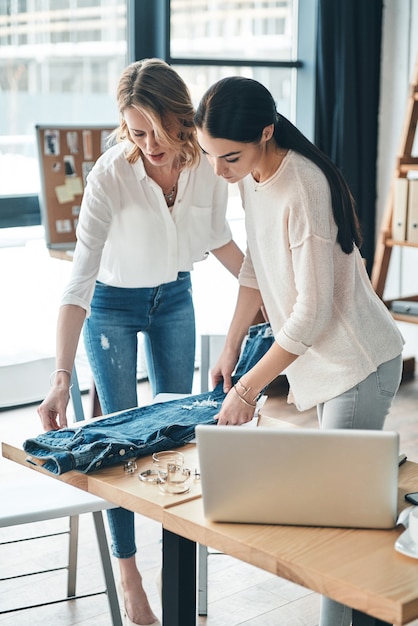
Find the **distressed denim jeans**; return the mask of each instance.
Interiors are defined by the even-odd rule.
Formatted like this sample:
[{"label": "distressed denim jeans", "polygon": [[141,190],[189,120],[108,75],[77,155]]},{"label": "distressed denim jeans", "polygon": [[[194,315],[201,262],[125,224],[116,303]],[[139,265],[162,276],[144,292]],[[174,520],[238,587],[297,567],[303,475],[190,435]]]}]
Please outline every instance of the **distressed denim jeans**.
[{"label": "distressed denim jeans", "polygon": [[190,272],[179,272],[177,280],[154,288],[117,288],[97,282],[91,305],[91,314],[84,324],[84,341],[103,414],[108,414],[137,406],[137,358],[138,332],[143,333],[148,376],[153,396],[159,393],[190,393],[192,389],[195,353],[195,321]]},{"label": "distressed denim jeans", "polygon": [[[47,432],[24,442],[23,448],[32,458],[32,463],[41,462],[44,469],[56,474],[61,474],[67,471],[76,470],[86,473],[124,462],[130,459],[181,446],[194,438],[196,424],[215,424],[214,416],[218,413],[225,396],[221,381],[214,390],[185,398],[150,405],[124,411],[114,415],[90,422],[82,426]],[[117,558],[127,558],[136,553],[134,531],[134,513],[122,508],[116,508],[107,511],[112,540],[112,553]],[[275,341],[269,324],[259,324],[250,328],[233,378],[234,383],[261,358]]]},{"label": "distressed denim jeans", "polygon": [[[117,464],[131,459],[180,446],[193,439],[195,426],[201,423],[215,423],[214,417],[217,413],[225,397],[221,383],[214,390],[185,398],[134,408],[78,426],[74,425],[60,430],[46,432],[25,441],[23,447],[28,454],[42,461],[43,468],[56,474],[61,474],[67,471],[76,470],[86,473]],[[235,381],[252,367],[263,355],[272,344],[274,338],[268,324],[261,324],[250,328],[234,377]]]}]

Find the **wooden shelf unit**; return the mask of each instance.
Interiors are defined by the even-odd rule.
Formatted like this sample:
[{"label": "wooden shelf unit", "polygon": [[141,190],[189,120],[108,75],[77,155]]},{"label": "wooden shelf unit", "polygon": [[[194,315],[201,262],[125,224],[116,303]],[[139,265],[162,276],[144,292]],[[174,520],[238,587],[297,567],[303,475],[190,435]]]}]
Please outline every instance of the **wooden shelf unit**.
[{"label": "wooden shelf unit", "polygon": [[[408,95],[405,118],[398,154],[396,161],[389,193],[383,218],[379,238],[377,243],[371,277],[372,284],[377,294],[383,299],[384,290],[386,282],[392,250],[395,247],[403,247],[418,248],[418,243],[394,240],[392,229],[394,209],[394,202],[396,179],[401,178],[407,178],[410,171],[418,171],[418,157],[411,156],[414,144],[418,119],[418,57],[417,55],[413,76]],[[418,316],[391,312],[395,320],[418,324]],[[396,298],[396,300],[411,301],[418,301],[418,295]],[[384,301],[389,309],[395,299]]]}]

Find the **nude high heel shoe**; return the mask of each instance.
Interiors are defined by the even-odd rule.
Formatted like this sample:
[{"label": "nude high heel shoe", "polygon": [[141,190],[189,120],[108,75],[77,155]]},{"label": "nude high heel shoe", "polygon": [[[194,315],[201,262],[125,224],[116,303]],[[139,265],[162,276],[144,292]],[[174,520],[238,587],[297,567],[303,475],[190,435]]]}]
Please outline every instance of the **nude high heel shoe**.
[{"label": "nude high heel shoe", "polygon": [[[126,612],[126,610],[124,610],[125,620],[126,626],[145,626],[143,625],[137,624],[136,622],[132,622],[132,621],[129,617]],[[161,626],[161,624],[160,620],[156,620],[156,621],[149,625],[146,626]]]},{"label": "nude high heel shoe", "polygon": [[132,621],[129,617],[127,612],[126,609],[124,601],[124,595],[122,586],[119,582],[118,588],[119,594],[122,599],[122,612],[126,626],[161,626],[161,622],[158,619],[151,624],[147,625],[143,625]]}]

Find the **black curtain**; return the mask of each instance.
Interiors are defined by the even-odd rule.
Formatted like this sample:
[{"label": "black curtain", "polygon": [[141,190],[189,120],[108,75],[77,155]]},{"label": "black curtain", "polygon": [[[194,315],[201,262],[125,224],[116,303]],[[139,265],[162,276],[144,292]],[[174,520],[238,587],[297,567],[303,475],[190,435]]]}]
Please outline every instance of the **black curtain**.
[{"label": "black curtain", "polygon": [[356,201],[364,241],[361,253],[366,260],[368,272],[372,269],[375,244],[376,190],[379,96],[383,0],[318,0],[318,30],[315,129],[315,142],[332,160],[342,172]]}]

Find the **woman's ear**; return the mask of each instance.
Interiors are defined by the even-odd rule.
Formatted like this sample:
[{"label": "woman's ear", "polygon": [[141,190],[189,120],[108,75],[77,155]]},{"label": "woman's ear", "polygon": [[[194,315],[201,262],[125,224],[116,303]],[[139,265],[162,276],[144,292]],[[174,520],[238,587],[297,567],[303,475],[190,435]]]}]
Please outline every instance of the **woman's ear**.
[{"label": "woman's ear", "polygon": [[262,136],[263,140],[267,142],[268,141],[271,139],[274,133],[274,124],[270,124],[263,129]]}]

